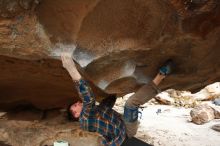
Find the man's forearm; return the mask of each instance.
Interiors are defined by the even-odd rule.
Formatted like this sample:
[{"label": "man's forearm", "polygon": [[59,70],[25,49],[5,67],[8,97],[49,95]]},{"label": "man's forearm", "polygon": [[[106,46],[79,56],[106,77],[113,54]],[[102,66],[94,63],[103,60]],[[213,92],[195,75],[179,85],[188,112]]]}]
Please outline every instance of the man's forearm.
[{"label": "man's forearm", "polygon": [[75,66],[74,64],[74,66],[70,65],[67,69],[68,72],[73,80],[74,81],[79,81],[81,78],[81,76]]},{"label": "man's forearm", "polygon": [[75,64],[70,56],[62,55],[61,57],[63,65],[63,67],[67,70],[71,77],[74,81],[79,81],[81,78],[81,76],[76,67]]}]

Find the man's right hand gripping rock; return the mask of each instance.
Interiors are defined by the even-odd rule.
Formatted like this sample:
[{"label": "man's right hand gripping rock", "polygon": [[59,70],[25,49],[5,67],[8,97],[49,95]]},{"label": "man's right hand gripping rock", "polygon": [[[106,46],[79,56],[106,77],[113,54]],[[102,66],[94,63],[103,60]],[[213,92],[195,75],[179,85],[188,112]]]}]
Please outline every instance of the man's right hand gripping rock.
[{"label": "man's right hand gripping rock", "polygon": [[67,48],[69,49],[64,49],[62,53],[61,54],[61,58],[63,66],[69,73],[72,78],[74,81],[78,81],[81,77],[81,76],[76,68],[75,64],[72,58],[73,50],[75,49],[73,49]]}]

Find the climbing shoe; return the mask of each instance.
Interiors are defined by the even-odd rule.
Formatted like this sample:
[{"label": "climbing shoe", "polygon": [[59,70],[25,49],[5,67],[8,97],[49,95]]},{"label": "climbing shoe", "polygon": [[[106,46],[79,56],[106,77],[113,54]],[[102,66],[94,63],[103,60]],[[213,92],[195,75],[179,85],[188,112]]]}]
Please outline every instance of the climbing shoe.
[{"label": "climbing shoe", "polygon": [[160,74],[164,75],[168,75],[171,74],[172,70],[173,71],[174,62],[170,59],[168,60],[161,66],[159,70]]}]

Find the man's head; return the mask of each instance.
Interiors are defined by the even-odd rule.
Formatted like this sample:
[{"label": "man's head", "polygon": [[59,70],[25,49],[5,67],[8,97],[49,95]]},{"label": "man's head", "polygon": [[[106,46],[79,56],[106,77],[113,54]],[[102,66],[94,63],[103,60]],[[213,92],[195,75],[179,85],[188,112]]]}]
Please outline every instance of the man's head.
[{"label": "man's head", "polygon": [[83,107],[83,105],[81,101],[78,101],[72,104],[68,107],[69,119],[75,119],[75,120],[79,118],[81,112]]}]

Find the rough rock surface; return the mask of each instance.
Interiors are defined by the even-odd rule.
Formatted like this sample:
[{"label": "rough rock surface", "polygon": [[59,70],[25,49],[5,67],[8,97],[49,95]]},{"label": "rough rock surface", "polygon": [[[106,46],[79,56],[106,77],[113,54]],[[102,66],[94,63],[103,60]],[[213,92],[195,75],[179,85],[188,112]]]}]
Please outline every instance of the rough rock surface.
[{"label": "rough rock surface", "polygon": [[217,125],[212,126],[212,129],[217,131],[220,132],[220,124],[215,124]]},{"label": "rough rock surface", "polygon": [[[216,82],[216,83],[211,84],[202,89],[198,92],[194,93],[192,93],[188,91],[182,91],[171,89],[169,89],[160,93],[156,95],[155,99],[164,104],[179,106],[189,107],[193,107],[199,104],[202,104],[202,101],[206,102],[207,101],[214,100],[213,103],[217,102],[220,99],[218,98],[220,95],[220,82]],[[214,108],[218,106],[213,107]]]},{"label": "rough rock surface", "polygon": [[220,119],[220,107],[218,106],[212,106],[212,107],[214,111],[215,119]]},{"label": "rough rock surface", "polygon": [[52,146],[54,141],[61,140],[68,141],[71,146],[86,146],[90,145],[95,146],[99,146],[102,139],[102,137],[96,133],[89,132],[80,130],[79,122],[73,122],[67,121],[65,117],[63,111],[62,113],[58,110],[47,111],[47,114],[42,118],[42,112],[38,110],[29,109],[23,110],[18,110],[15,112],[10,112],[3,116],[0,116],[0,145],[7,144],[10,146]]},{"label": "rough rock surface", "polygon": [[[10,108],[21,103],[26,104],[32,104],[40,108],[46,108],[59,107],[69,102],[72,98],[76,99],[77,95],[71,84],[71,80],[68,75],[62,68],[60,62],[53,55],[61,51],[63,47],[70,47],[77,45],[74,55],[75,60],[82,66],[83,74],[95,83],[95,85],[109,93],[115,93],[122,95],[137,90],[137,88],[151,80],[156,73],[159,65],[169,58],[173,58],[177,65],[175,74],[167,78],[161,85],[161,89],[172,88],[190,90],[196,90],[220,79],[220,62],[219,58],[220,50],[220,6],[218,0],[193,1],[189,0],[125,0],[64,0],[0,0],[0,89],[1,93],[0,98],[0,108]],[[96,91],[99,101],[104,93],[98,94]]]},{"label": "rough rock surface", "polygon": [[192,122],[193,122],[200,125],[208,122],[214,119],[215,117],[214,111],[210,106],[206,105],[200,105],[191,110],[190,114],[192,118]]}]

